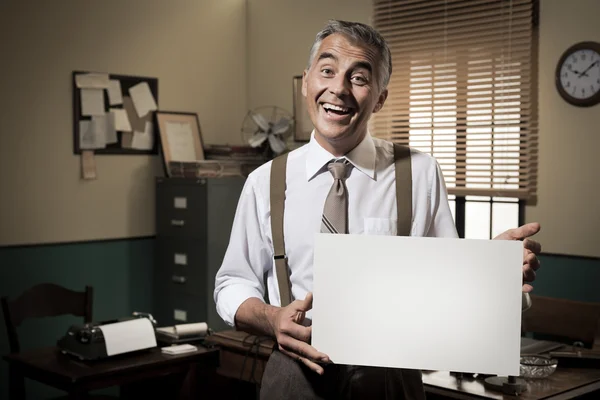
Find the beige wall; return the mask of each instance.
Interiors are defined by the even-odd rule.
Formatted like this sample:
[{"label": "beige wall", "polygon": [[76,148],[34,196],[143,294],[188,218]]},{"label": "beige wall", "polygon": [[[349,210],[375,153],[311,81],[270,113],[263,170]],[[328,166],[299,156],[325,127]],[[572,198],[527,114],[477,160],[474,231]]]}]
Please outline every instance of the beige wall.
[{"label": "beige wall", "polygon": [[245,0],[198,0],[190,1],[134,0],[127,1],[107,0],[63,0],[59,1],[4,1],[0,3],[0,52],[2,59],[0,85],[0,245],[70,241],[154,235],[154,176],[162,174],[158,156],[127,156],[105,155],[96,157],[98,180],[85,182],[80,179],[79,157],[72,153],[71,71],[76,70],[94,70],[119,74],[157,77],[159,81],[159,109],[198,112],[205,141],[209,143],[237,142],[241,122],[246,112],[246,59],[245,55],[246,5]]},{"label": "beige wall", "polygon": [[372,14],[372,0],[248,0],[248,34],[247,38],[248,54],[248,107],[252,108],[264,105],[277,105],[291,112],[293,107],[292,78],[296,75],[301,75],[308,60],[309,51],[316,34],[326,23],[329,19],[342,19],[368,23]]},{"label": "beige wall", "polygon": [[600,241],[598,232],[600,228],[600,164],[598,155],[600,150],[600,104],[590,108],[573,107],[561,99],[555,87],[554,74],[557,62],[567,48],[580,41],[600,41],[600,25],[597,20],[600,13],[600,1],[594,0],[541,0],[539,68],[539,156],[538,205],[527,207],[526,216],[528,221],[539,221],[543,227],[539,235],[545,252],[593,256],[600,257]]}]

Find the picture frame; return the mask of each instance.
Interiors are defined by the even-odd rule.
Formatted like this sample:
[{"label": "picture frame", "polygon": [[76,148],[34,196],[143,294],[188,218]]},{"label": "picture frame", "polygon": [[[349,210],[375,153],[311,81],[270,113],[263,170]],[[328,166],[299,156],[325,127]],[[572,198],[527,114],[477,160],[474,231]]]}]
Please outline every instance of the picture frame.
[{"label": "picture frame", "polygon": [[294,141],[299,142],[309,142],[314,128],[307,109],[305,99],[302,93],[302,75],[293,76],[293,107],[294,129]]},{"label": "picture frame", "polygon": [[201,130],[198,114],[190,112],[162,111],[155,112],[155,123],[158,133],[165,172],[166,176],[171,176],[171,169],[169,166],[173,163],[193,163],[205,160],[205,155]]}]

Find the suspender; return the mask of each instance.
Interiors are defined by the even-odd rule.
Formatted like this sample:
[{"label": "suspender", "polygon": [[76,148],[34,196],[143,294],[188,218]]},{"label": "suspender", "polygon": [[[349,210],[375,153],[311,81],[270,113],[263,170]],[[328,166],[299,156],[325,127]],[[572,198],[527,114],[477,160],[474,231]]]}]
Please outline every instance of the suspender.
[{"label": "suspender", "polygon": [[275,263],[281,303],[282,308],[291,302],[291,284],[289,276],[287,258],[285,251],[283,222],[285,199],[287,158],[288,152],[275,158],[272,163],[271,172],[270,206],[272,238],[273,242]]},{"label": "suspender", "polygon": [[[286,181],[287,153],[275,158],[272,162],[270,181],[271,185],[270,194],[271,225],[275,264],[281,302],[282,307],[286,306],[292,301],[289,269],[285,252],[284,233],[283,229]],[[394,151],[396,186],[397,220],[397,236],[409,236],[412,224],[412,173],[410,147],[394,144]]]}]

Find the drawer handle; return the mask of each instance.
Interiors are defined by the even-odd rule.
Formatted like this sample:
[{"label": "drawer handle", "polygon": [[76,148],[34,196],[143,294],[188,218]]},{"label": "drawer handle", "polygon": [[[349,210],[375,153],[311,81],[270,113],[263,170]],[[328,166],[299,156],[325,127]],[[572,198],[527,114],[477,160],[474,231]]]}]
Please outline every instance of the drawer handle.
[{"label": "drawer handle", "polygon": [[186,278],[185,276],[173,275],[172,277],[172,281],[175,283],[184,284],[186,282]]},{"label": "drawer handle", "polygon": [[172,221],[171,219],[171,225],[176,226],[184,226],[185,222],[184,220],[177,220],[173,219]]}]

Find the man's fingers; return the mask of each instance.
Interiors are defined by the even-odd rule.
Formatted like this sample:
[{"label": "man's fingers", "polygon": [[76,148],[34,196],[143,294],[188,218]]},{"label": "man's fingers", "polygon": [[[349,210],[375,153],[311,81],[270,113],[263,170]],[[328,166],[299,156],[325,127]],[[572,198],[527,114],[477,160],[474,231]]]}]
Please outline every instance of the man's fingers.
[{"label": "man's fingers", "polygon": [[300,310],[303,311],[307,311],[312,309],[313,297],[313,296],[312,292],[310,292],[306,295],[305,299],[300,302]]},{"label": "man's fingers", "polygon": [[536,222],[532,222],[513,229],[509,229],[493,239],[506,240],[522,240],[535,234],[541,229],[540,224]]},{"label": "man's fingers", "polygon": [[535,280],[536,274],[534,270],[527,264],[523,266],[523,277],[524,281],[529,282],[531,282]]},{"label": "man's fingers", "polygon": [[293,323],[288,323],[279,331],[286,336],[291,337],[291,339],[296,339],[306,343],[310,342],[311,337],[312,333],[312,326],[305,326]]},{"label": "man's fingers", "polygon": [[524,265],[528,265],[535,271],[537,271],[540,267],[540,262],[536,255],[534,253],[528,252],[525,257],[523,263]]},{"label": "man's fingers", "polygon": [[533,287],[532,286],[528,284],[524,284],[522,287],[522,292],[527,293],[531,292],[533,289]]},{"label": "man's fingers", "polygon": [[327,355],[318,351],[313,347],[307,343],[289,337],[285,337],[279,342],[279,346],[283,348],[298,355],[311,360],[326,362],[329,362],[329,359]]},{"label": "man's fingers", "polygon": [[315,372],[321,375],[324,373],[324,369],[319,365],[311,361],[306,358],[292,352],[291,352],[280,346],[280,351],[284,354],[293,359],[303,363],[305,365],[310,369]]},{"label": "man's fingers", "polygon": [[525,249],[529,250],[536,255],[541,253],[541,244],[538,242],[528,238],[524,240],[523,244]]}]

